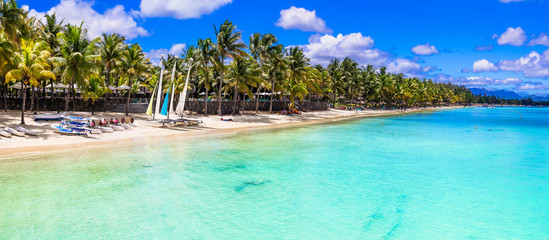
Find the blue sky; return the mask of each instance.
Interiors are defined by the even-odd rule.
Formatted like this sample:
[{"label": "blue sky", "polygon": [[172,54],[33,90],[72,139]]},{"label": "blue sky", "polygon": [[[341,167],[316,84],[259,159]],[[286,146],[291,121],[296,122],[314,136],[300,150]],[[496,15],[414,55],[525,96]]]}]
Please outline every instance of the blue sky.
[{"label": "blue sky", "polygon": [[48,12],[55,12],[68,22],[75,23],[85,20],[91,37],[97,36],[104,32],[117,32],[128,37],[129,41],[139,43],[153,60],[158,58],[161,53],[179,53],[182,47],[196,44],[197,39],[213,37],[213,24],[219,25],[228,18],[238,26],[246,42],[251,34],[255,32],[276,34],[281,44],[302,46],[313,63],[325,65],[330,58],[349,56],[361,64],[369,64],[388,67],[391,72],[401,72],[409,76],[453,82],[471,87],[480,87],[488,89],[504,89],[526,94],[545,95],[549,93],[549,25],[547,15],[549,4],[546,0],[437,0],[331,1],[287,0],[269,1],[235,0],[98,0],[94,1],[80,0],[20,0],[19,4],[28,6],[30,12],[38,17]]}]

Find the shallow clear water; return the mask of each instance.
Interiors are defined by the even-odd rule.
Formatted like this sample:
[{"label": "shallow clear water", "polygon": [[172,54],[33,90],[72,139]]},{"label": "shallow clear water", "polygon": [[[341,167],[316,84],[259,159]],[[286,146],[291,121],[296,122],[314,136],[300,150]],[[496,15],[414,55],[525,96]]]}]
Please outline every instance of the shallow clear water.
[{"label": "shallow clear water", "polygon": [[0,239],[549,239],[549,109],[529,108],[466,108],[383,118],[375,118],[281,130],[245,133],[234,136],[188,139],[137,146],[120,146],[100,152],[96,149],[67,153],[27,156],[0,160]]}]

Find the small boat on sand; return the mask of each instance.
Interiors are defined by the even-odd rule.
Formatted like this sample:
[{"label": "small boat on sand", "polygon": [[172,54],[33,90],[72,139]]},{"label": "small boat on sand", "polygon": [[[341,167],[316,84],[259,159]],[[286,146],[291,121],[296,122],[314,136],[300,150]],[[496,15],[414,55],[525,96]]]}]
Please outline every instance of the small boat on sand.
[{"label": "small boat on sand", "polygon": [[104,133],[110,133],[114,132],[114,129],[110,128],[112,127],[101,126],[97,126],[99,127],[95,127],[100,130]]},{"label": "small boat on sand", "polygon": [[66,113],[58,113],[56,114],[38,114],[34,116],[34,120],[37,121],[51,121],[62,120],[66,115]]},{"label": "small boat on sand", "polygon": [[28,135],[34,136],[38,136],[40,133],[40,132],[33,130],[29,130],[20,126],[19,126],[15,128],[17,129],[17,130],[21,132],[23,132]]},{"label": "small boat on sand", "polygon": [[24,132],[20,132],[14,129],[7,127],[4,128],[6,132],[8,132],[13,135],[20,137],[24,137],[25,135],[25,133]]},{"label": "small boat on sand", "polygon": [[6,130],[0,129],[0,136],[7,138],[11,138],[12,135],[8,132],[4,131]]}]

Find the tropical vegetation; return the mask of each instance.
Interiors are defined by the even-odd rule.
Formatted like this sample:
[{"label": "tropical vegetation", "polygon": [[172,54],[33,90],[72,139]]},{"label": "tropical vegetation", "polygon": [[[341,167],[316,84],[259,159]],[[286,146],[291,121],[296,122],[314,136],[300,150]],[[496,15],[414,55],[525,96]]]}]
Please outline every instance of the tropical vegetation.
[{"label": "tropical vegetation", "polygon": [[[246,100],[255,105],[255,112],[259,111],[260,98],[269,103],[269,112],[273,113],[273,103],[283,101],[287,110],[294,110],[304,101],[326,102],[335,107],[399,108],[471,103],[476,100],[467,88],[447,83],[436,82],[428,79],[410,78],[398,73],[389,73],[385,67],[376,68],[372,65],[362,66],[350,58],[332,60],[327,66],[313,65],[300,47],[288,47],[281,44],[273,34],[254,33],[249,38],[249,44],[245,44],[242,34],[229,19],[213,29],[211,37],[197,40],[196,46],[188,46],[180,56],[167,55],[160,60],[162,67],[153,65],[138,43],[129,44],[124,37],[116,33],[106,33],[92,40],[83,25],[66,24],[54,14],[48,15],[41,19],[36,19],[20,7],[15,0],[0,0],[0,88],[4,110],[8,109],[8,99],[21,98],[21,123],[24,123],[25,102],[30,94],[31,111],[39,110],[38,96],[54,95],[60,91],[64,94],[64,111],[83,110],[77,103],[77,97],[82,99],[93,112],[96,100],[101,100],[103,112],[122,102],[125,94],[126,115],[132,98],[137,93],[150,95],[157,86],[160,71],[165,71],[162,88],[165,92],[173,85],[175,93],[182,93],[187,72],[190,80],[189,87],[194,97],[205,101],[205,112],[208,112],[208,102],[217,98],[217,113],[221,115],[223,104],[232,103],[232,114],[239,112]],[[171,74],[175,68],[175,77],[172,83]]]}]

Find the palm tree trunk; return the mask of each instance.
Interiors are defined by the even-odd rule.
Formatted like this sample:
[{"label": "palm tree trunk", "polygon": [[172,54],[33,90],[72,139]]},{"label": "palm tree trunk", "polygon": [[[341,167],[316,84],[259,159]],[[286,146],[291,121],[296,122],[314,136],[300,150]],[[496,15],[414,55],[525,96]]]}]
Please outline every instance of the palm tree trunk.
[{"label": "palm tree trunk", "polygon": [[21,124],[24,125],[25,123],[24,115],[25,111],[26,97],[26,85],[23,80],[22,84],[22,105],[21,120]]},{"label": "palm tree trunk", "polygon": [[73,81],[71,79],[71,84],[72,92],[71,90],[72,100],[72,111],[75,111],[75,106],[76,102],[75,99],[75,90]]},{"label": "palm tree trunk", "polygon": [[[51,108],[54,108],[54,96],[55,96],[53,84],[53,79],[51,82]],[[56,109],[58,110],[57,107]]]},{"label": "palm tree trunk", "polygon": [[131,95],[131,89],[133,77],[130,77],[129,82],[130,89],[128,90],[128,94],[126,102],[126,116],[128,116],[129,108],[130,99]]},{"label": "palm tree trunk", "polygon": [[233,98],[233,108],[232,115],[234,116],[236,112],[237,99],[238,95],[237,90],[238,80],[235,84]]},{"label": "palm tree trunk", "polygon": [[68,91],[65,96],[65,110],[66,112],[69,111],[69,107],[70,97],[69,99],[70,94],[70,90],[71,88],[69,84]]},{"label": "palm tree trunk", "polygon": [[208,113],[208,98],[209,92],[206,87],[205,94],[205,110],[204,114],[207,115]]},{"label": "palm tree trunk", "polygon": [[[107,108],[108,100],[108,98],[110,94],[108,93],[106,93],[104,99],[103,112],[106,112]],[[110,86],[110,72],[108,68],[107,70],[107,78],[105,82],[106,87],[109,88]]]},{"label": "palm tree trunk", "polygon": [[274,73],[274,77],[272,81],[272,87],[271,92],[270,103],[269,114],[272,114],[272,110],[273,100],[275,89],[276,72],[275,70]]},{"label": "palm tree trunk", "polygon": [[222,116],[222,92],[221,94],[222,89],[223,77],[224,67],[223,58],[221,58],[221,66],[222,68],[220,72],[220,79],[218,91],[218,115],[221,116]]},{"label": "palm tree trunk", "polygon": [[257,114],[258,113],[259,101],[260,94],[259,96],[259,94],[261,90],[261,85],[259,85],[257,89],[256,96],[256,106],[255,110]]},{"label": "palm tree trunk", "polygon": [[34,109],[34,103],[36,98],[35,96],[36,94],[35,89],[32,85],[31,88],[32,86],[31,91],[31,101],[30,112],[32,113]]},{"label": "palm tree trunk", "polygon": [[8,106],[7,100],[8,96],[7,95],[7,88],[3,83],[1,89],[2,89],[2,93],[4,101],[4,111],[7,112],[7,104]]}]

